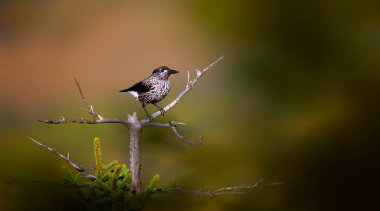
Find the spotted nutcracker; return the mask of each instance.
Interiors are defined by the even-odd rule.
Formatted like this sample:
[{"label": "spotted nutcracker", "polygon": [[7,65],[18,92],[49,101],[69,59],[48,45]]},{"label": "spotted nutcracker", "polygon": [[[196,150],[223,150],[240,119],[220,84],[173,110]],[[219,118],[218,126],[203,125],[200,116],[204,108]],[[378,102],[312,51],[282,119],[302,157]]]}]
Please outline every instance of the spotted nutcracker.
[{"label": "spotted nutcracker", "polygon": [[137,83],[129,88],[119,91],[122,92],[128,92],[134,97],[142,103],[142,106],[148,117],[150,120],[152,117],[147,111],[145,107],[148,104],[152,104],[156,106],[160,110],[161,114],[164,114],[164,110],[155,103],[160,101],[166,97],[170,90],[170,83],[168,79],[170,75],[178,73],[178,71],[170,68],[166,66],[162,66],[155,69],[151,75],[145,79]]}]

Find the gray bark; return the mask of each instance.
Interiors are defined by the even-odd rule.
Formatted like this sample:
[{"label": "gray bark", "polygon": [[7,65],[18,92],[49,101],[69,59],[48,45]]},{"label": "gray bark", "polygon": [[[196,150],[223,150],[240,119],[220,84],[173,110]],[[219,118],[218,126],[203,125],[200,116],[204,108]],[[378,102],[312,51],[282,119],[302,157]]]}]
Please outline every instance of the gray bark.
[{"label": "gray bark", "polygon": [[131,192],[136,193],[141,193],[141,181],[140,177],[141,173],[141,154],[140,150],[141,148],[141,144],[140,140],[142,128],[140,122],[137,117],[136,113],[133,113],[133,115],[128,115],[128,122],[130,123],[129,127],[130,133],[130,165],[131,177],[132,183]]}]

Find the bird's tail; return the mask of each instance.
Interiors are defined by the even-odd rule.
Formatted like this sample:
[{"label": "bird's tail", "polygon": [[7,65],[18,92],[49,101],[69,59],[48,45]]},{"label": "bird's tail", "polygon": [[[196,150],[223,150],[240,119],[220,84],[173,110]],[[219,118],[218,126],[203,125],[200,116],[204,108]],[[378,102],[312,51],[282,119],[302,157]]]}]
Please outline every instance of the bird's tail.
[{"label": "bird's tail", "polygon": [[126,92],[131,91],[129,87],[128,89],[121,90],[118,92]]}]

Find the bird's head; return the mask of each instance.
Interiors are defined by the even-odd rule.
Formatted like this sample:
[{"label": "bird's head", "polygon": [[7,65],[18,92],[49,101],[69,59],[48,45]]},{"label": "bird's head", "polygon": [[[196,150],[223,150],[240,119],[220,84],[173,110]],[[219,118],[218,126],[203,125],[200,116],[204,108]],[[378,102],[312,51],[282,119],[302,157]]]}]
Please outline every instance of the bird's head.
[{"label": "bird's head", "polygon": [[165,79],[167,80],[171,74],[173,74],[180,73],[176,70],[170,69],[170,68],[166,66],[162,66],[157,68],[153,71],[152,75],[159,77],[161,79]]}]

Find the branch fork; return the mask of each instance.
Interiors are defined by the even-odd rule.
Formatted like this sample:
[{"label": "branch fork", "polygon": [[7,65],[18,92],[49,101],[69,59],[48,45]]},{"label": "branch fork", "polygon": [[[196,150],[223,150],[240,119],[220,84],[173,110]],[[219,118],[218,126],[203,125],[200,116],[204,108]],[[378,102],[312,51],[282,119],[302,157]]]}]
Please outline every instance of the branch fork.
[{"label": "branch fork", "polygon": [[[175,183],[170,187],[165,189],[161,188],[156,188],[152,190],[151,194],[181,194],[194,196],[199,197],[203,197],[214,198],[218,196],[225,195],[239,195],[243,194],[247,191],[252,190],[259,188],[263,186],[276,185],[280,185],[284,182],[276,182],[263,184],[263,180],[260,180],[253,185],[242,185],[238,186],[224,187],[214,190],[207,190],[204,188],[197,190],[186,189],[179,187],[177,183]],[[88,179],[92,181],[96,181],[96,176],[89,173],[84,168],[70,160],[70,153],[65,156],[61,153],[55,149],[36,140],[30,137],[27,138],[32,141],[38,145],[57,155],[66,161],[66,162],[83,175],[83,177]],[[84,183],[63,184],[57,183],[52,183],[41,181],[20,181],[8,180],[7,183],[35,183],[51,185],[63,187],[76,188],[87,188],[91,185]],[[133,190],[134,182],[140,183],[139,177],[137,180],[133,180],[134,175],[133,174],[132,169],[130,169],[132,173],[132,186],[131,193],[135,194],[141,191],[134,189]],[[106,191],[102,186],[94,185],[101,190]],[[138,186],[142,184],[138,184]]]},{"label": "branch fork", "polygon": [[[173,101],[163,108],[164,112],[158,111],[152,114],[150,118],[138,119],[136,113],[129,115],[127,119],[109,118],[105,118],[95,111],[94,106],[88,103],[84,95],[81,87],[78,81],[74,79],[81,97],[82,101],[86,108],[84,110],[92,116],[92,119],[81,118],[71,119],[63,117],[59,119],[51,119],[39,120],[40,122],[52,124],[71,123],[92,124],[115,123],[122,124],[128,127],[130,131],[130,169],[132,173],[132,192],[141,193],[141,184],[140,177],[141,165],[140,166],[141,155],[140,150],[141,146],[140,139],[142,128],[149,126],[155,126],[171,128],[172,132],[182,141],[187,144],[198,147],[204,142],[201,136],[198,141],[189,141],[177,131],[177,126],[184,125],[184,123],[170,121],[167,123],[153,122],[151,121],[167,112],[180,102],[181,99],[191,90],[192,90],[198,81],[209,69],[222,60],[224,56],[222,56],[202,70],[196,68],[196,75],[191,81],[189,70],[187,73],[187,82],[184,89]],[[37,144],[53,152],[61,157],[72,165],[75,169],[91,179],[93,179],[93,175],[86,173],[84,169],[73,163],[69,158],[69,154],[66,156],[47,146],[38,142],[31,138],[29,138]]]}]

